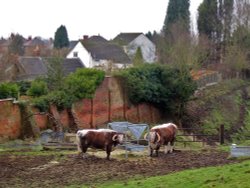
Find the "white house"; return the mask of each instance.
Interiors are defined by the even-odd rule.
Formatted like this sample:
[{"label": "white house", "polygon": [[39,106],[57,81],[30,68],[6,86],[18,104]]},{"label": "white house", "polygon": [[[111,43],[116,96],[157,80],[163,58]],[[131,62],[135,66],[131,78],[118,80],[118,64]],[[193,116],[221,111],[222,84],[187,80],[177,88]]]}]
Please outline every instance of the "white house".
[{"label": "white house", "polygon": [[156,47],[154,43],[150,40],[142,33],[120,33],[119,35],[115,37],[113,41],[118,44],[122,46],[126,54],[127,53],[131,59],[132,58],[133,58],[136,52],[139,47],[141,48],[142,56],[145,62],[150,63],[157,61],[156,51]]},{"label": "white house", "polygon": [[78,41],[78,42],[71,50],[67,56],[67,58],[79,58],[83,63],[86,68],[95,68],[93,67],[106,69],[115,68],[122,68],[130,66],[132,64],[128,56],[127,55],[120,46],[111,43],[102,37],[100,36],[93,36],[89,38],[86,38],[86,37],[82,40]]},{"label": "white house", "polygon": [[74,47],[72,47],[71,52],[70,50],[69,54],[65,57],[69,59],[72,58],[79,58],[82,62],[84,66],[88,68],[92,67],[92,62],[90,53],[88,53],[88,51],[83,47],[85,46],[83,46],[81,41],[78,41]]}]

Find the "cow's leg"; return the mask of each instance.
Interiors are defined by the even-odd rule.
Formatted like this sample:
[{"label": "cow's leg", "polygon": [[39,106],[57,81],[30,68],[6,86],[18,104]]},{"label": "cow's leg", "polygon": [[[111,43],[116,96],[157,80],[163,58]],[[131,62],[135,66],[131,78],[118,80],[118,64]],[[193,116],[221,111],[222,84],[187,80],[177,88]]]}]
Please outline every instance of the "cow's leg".
[{"label": "cow's leg", "polygon": [[83,158],[87,158],[87,156],[88,156],[86,152],[87,152],[88,146],[83,146],[82,148],[83,154]]},{"label": "cow's leg", "polygon": [[156,156],[158,157],[160,147],[156,147],[155,152],[156,150]]},{"label": "cow's leg", "polygon": [[173,153],[174,144],[174,140],[172,141],[171,141],[170,145],[171,143],[170,149],[170,153]]},{"label": "cow's leg", "polygon": [[156,149],[156,157],[160,156],[159,155],[159,149]]},{"label": "cow's leg", "polygon": [[112,150],[112,146],[106,146],[106,148],[107,158],[106,156],[107,160],[110,160],[110,154]]},{"label": "cow's leg", "polygon": [[154,156],[153,155],[153,149],[150,147],[149,149],[150,157]]},{"label": "cow's leg", "polygon": [[169,147],[167,142],[167,145],[164,145],[164,153],[167,154],[169,149],[167,148]]},{"label": "cow's leg", "polygon": [[171,142],[168,142],[168,153],[171,153]]},{"label": "cow's leg", "polygon": [[78,155],[80,156],[81,155],[83,151],[82,150],[82,140],[81,136],[77,135],[76,136],[76,140]]},{"label": "cow's leg", "polygon": [[81,149],[82,149],[83,157],[84,158],[88,157],[87,156],[87,153],[86,153],[89,146],[86,142],[87,141],[82,140]]}]

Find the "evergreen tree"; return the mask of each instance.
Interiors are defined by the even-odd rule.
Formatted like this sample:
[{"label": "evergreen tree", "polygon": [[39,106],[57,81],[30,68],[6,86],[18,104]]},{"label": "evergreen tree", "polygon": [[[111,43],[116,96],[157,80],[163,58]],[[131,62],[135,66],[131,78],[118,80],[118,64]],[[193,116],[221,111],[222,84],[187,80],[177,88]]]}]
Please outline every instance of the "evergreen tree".
[{"label": "evergreen tree", "polygon": [[143,64],[143,58],[142,54],[141,49],[142,48],[138,47],[135,55],[133,59],[133,63],[135,67],[136,66]]},{"label": "evergreen tree", "polygon": [[198,9],[198,30],[200,35],[204,34],[205,35],[214,42],[217,41],[220,36],[220,26],[218,16],[218,7],[217,0],[204,0],[201,4]]},{"label": "evergreen tree", "polygon": [[184,31],[185,32],[189,32],[190,24],[190,14],[189,10],[190,2],[189,0],[170,0],[168,5],[167,12],[164,23],[163,30],[164,34],[167,35],[171,28],[173,24],[177,23],[180,24],[180,23],[182,24],[182,28]]},{"label": "evergreen tree", "polygon": [[[234,8],[234,0],[219,0],[219,19],[221,22],[221,34],[222,32],[221,40],[223,41],[224,47],[229,43],[232,33],[233,12]],[[225,49],[224,50],[225,52]]]},{"label": "evergreen tree", "polygon": [[54,48],[56,48],[60,49],[66,47],[70,46],[69,45],[69,41],[67,31],[65,26],[61,25],[57,30],[55,34],[54,44]]},{"label": "evergreen tree", "polygon": [[11,34],[11,42],[8,49],[10,53],[16,54],[21,56],[24,55],[24,38],[20,35],[18,34],[14,35],[16,34]]}]

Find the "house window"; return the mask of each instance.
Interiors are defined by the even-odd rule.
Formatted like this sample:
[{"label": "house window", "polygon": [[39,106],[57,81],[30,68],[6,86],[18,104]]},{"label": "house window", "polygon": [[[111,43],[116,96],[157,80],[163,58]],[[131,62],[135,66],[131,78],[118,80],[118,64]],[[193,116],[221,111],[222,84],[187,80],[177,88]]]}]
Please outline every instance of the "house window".
[{"label": "house window", "polygon": [[78,57],[78,52],[73,52],[73,57]]}]

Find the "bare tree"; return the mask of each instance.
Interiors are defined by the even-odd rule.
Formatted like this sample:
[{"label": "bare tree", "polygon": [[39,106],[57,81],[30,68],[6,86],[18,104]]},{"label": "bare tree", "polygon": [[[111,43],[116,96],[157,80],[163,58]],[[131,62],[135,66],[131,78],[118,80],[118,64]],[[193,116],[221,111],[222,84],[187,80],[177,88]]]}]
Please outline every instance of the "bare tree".
[{"label": "bare tree", "polygon": [[17,72],[16,65],[16,64],[18,60],[18,55],[12,54],[7,52],[3,54],[2,55],[0,58],[0,81],[13,81],[15,79],[16,75],[16,70]]}]

